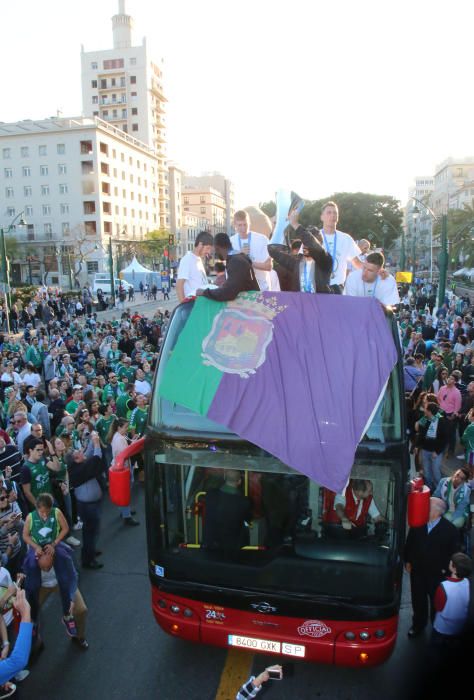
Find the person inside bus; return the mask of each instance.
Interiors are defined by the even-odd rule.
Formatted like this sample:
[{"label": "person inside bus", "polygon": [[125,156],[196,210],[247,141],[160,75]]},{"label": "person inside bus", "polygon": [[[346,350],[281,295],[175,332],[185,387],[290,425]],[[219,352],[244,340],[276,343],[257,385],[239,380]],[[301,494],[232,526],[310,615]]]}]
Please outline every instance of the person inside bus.
[{"label": "person inside bus", "polygon": [[385,525],[385,520],[378,510],[373,497],[373,488],[371,480],[357,479],[351,479],[348,485],[343,493],[335,495],[332,509],[327,515],[326,522],[342,526],[338,533],[350,538],[355,539],[366,536],[369,516],[375,524],[376,534],[381,535]]},{"label": "person inside bus", "polygon": [[248,544],[248,525],[252,516],[252,505],[250,499],[241,492],[242,479],[241,474],[238,470],[225,470],[225,483],[219,488],[210,489],[206,494],[202,544],[203,548],[225,550],[237,550]]}]

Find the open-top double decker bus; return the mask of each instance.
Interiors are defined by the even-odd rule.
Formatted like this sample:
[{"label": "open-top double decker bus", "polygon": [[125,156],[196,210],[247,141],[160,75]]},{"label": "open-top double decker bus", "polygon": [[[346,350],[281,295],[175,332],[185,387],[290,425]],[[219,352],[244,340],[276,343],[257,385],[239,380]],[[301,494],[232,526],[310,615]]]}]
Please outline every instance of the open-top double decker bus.
[{"label": "open-top double decker bus", "polygon": [[[402,565],[401,553],[405,534],[405,496],[409,462],[405,435],[404,398],[400,359],[393,370],[373,422],[358,446],[349,486],[363,483],[380,515],[375,519],[373,506],[358,519],[364,523],[347,531],[334,516],[336,495],[218,424],[159,397],[159,385],[167,362],[194,304],[189,302],[176,307],[164,344],[154,385],[152,405],[145,444],[147,531],[153,614],[167,633],[192,641],[320,662],[357,666],[379,664],[388,658],[395,645],[401,593]],[[390,314],[386,318],[398,348],[397,323]]]}]

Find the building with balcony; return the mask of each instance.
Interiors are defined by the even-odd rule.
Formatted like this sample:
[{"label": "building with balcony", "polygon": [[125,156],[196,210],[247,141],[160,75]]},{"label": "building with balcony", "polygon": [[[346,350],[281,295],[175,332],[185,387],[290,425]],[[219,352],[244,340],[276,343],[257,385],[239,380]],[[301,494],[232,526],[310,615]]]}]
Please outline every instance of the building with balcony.
[{"label": "building with balcony", "polygon": [[107,258],[103,249],[112,237],[113,248],[118,252],[120,247],[141,239],[150,231],[159,229],[159,160],[153,148],[101,119],[80,117],[22,121],[0,125],[0,190],[4,204],[0,210],[0,225],[7,228],[14,217],[22,211],[27,224],[26,231],[15,236],[22,249],[11,263],[12,280],[42,282],[44,272],[48,273],[48,283],[68,286],[68,265],[82,261],[81,281],[91,280],[95,272],[107,269]]},{"label": "building with balcony", "polygon": [[208,229],[213,236],[217,233],[226,231],[226,204],[225,199],[219,191],[210,186],[204,187],[193,187],[185,184],[182,193],[182,206],[183,216],[186,214],[193,214],[199,218],[209,222]]},{"label": "building with balcony", "polygon": [[204,174],[200,176],[192,176],[186,175],[184,178],[184,187],[191,189],[200,189],[207,190],[207,188],[212,188],[218,192],[224,201],[225,206],[224,227],[229,236],[233,234],[233,219],[235,211],[234,196],[234,186],[231,180],[218,172]]},{"label": "building with balcony", "polygon": [[156,180],[159,206],[159,217],[158,228],[170,229],[168,172],[166,162],[166,123],[165,108],[167,100],[164,93],[163,82],[162,61],[154,62],[151,58],[145,37],[141,46],[133,46],[132,40],[133,18],[125,13],[125,0],[119,0],[119,12],[112,19],[113,48],[86,52],[82,46],[81,57],[83,115],[98,117],[147,145],[154,150],[158,163]]},{"label": "building with balcony", "polygon": [[469,191],[469,198],[473,200],[469,190],[474,189],[474,156],[461,158],[448,158],[436,167],[434,179],[434,187],[432,195],[432,207],[437,215],[446,214],[449,208],[462,208],[465,198],[464,192]]},{"label": "building with balcony", "polygon": [[[430,264],[431,254],[431,236],[433,223],[431,215],[428,210],[415,201],[413,197],[417,200],[426,204],[427,206],[432,207],[432,195],[434,187],[434,177],[427,175],[415,177],[414,185],[409,188],[407,204],[404,211],[404,222],[406,235],[405,239],[406,245],[406,260],[413,264],[413,256],[417,262],[417,267],[428,269]],[[417,216],[413,217],[413,212],[418,210]]]}]

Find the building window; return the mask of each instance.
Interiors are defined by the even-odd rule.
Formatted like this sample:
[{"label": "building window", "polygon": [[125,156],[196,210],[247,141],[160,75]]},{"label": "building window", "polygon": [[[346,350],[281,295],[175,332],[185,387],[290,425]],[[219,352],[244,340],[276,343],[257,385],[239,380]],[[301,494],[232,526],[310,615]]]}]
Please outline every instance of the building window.
[{"label": "building window", "polygon": [[200,202],[201,204],[205,204],[205,196],[200,196]]},{"label": "building window", "polygon": [[50,216],[51,214],[51,206],[49,205],[43,205],[42,208],[43,216]]},{"label": "building window", "polygon": [[125,87],[126,86],[126,82],[125,77],[121,77],[120,80],[120,85],[121,87]]},{"label": "building window", "polygon": [[32,187],[30,186],[24,186],[24,196],[26,197],[28,197],[32,196]]},{"label": "building window", "polygon": [[132,131],[136,132],[137,130],[138,132],[138,125],[139,124],[136,123],[132,124]]},{"label": "building window", "polygon": [[41,166],[40,167],[40,175],[43,176],[47,176],[49,171],[48,170],[48,166],[44,165],[43,165]]},{"label": "building window", "polygon": [[100,142],[100,152],[108,156],[108,146],[106,143],[102,142]]},{"label": "building window", "polygon": [[136,99],[137,97],[137,92],[132,91],[130,94],[131,94],[132,99]]},{"label": "building window", "polygon": [[47,154],[47,146],[45,145],[40,145],[38,148],[38,152],[39,156],[46,156]]},{"label": "building window", "polygon": [[184,196],[184,204],[189,204],[189,198],[188,196]]},{"label": "building window", "polygon": [[21,147],[21,157],[29,157],[29,147],[25,146],[26,147]]},{"label": "building window", "polygon": [[99,266],[99,265],[98,261],[87,261],[87,274],[92,274],[96,272],[98,272]]},{"label": "building window", "polygon": [[98,104],[98,97],[97,95],[93,95],[92,98],[92,103],[94,104]]},{"label": "building window", "polygon": [[105,202],[105,200],[102,204],[102,209],[104,214],[108,214],[111,215],[112,211],[110,202]]},{"label": "building window", "polygon": [[93,150],[92,140],[81,140],[80,143],[80,151],[81,155],[87,155],[92,154]]},{"label": "building window", "polygon": [[68,235],[70,231],[70,223],[68,222],[63,222],[62,225],[62,234],[64,235]]},{"label": "building window", "polygon": [[14,196],[14,191],[12,187],[9,187],[5,188],[5,194],[7,198],[13,198]]},{"label": "building window", "polygon": [[96,206],[95,201],[91,200],[93,201],[84,201],[83,204],[83,211],[85,215],[92,215],[96,213]]},{"label": "building window", "polygon": [[59,187],[59,193],[62,194],[67,194],[68,192],[68,185],[66,184],[60,184]]},{"label": "building window", "polygon": [[67,168],[66,164],[58,164],[58,174],[61,175],[66,175],[67,173]]},{"label": "building window", "polygon": [[107,87],[107,80],[105,79],[101,79],[100,84],[100,88],[102,89],[106,89]]},{"label": "building window", "polygon": [[107,163],[101,162],[100,166],[101,168],[101,173],[107,175],[109,175],[109,166]]},{"label": "building window", "polygon": [[5,178],[11,178],[13,177],[13,173],[12,168],[5,168],[4,170],[4,174]]},{"label": "building window", "polygon": [[4,159],[10,159],[11,157],[11,148],[3,148],[2,151],[2,155]]},{"label": "building window", "polygon": [[87,235],[95,235],[97,232],[97,225],[95,221],[87,221],[85,222],[84,223],[85,227],[85,231]]},{"label": "building window", "polygon": [[98,68],[98,63],[96,62],[91,62],[91,69],[93,70],[97,70]]},{"label": "building window", "polygon": [[206,212],[206,208],[204,207],[200,207],[200,212],[201,214],[205,214]]},{"label": "building window", "polygon": [[121,116],[122,119],[126,119],[127,117],[127,109],[122,109]]},{"label": "building window", "polygon": [[10,217],[14,217],[15,215],[15,208],[13,207],[8,207],[6,211],[7,211],[7,216]]},{"label": "building window", "polygon": [[112,117],[113,119],[117,119],[118,117],[118,113],[117,109],[113,109],[112,113]]},{"label": "building window", "polygon": [[93,116],[95,117],[99,117],[99,112],[97,111],[93,111]]},{"label": "building window", "polygon": [[25,206],[25,216],[30,217],[34,216],[33,215],[33,207],[29,205],[27,206]]},{"label": "building window", "polygon": [[124,60],[123,58],[120,58],[116,59],[112,59],[104,60],[103,63],[103,69],[106,70],[122,68],[124,67]]},{"label": "building window", "polygon": [[110,184],[106,182],[102,182],[101,185],[101,190],[103,194],[110,196]]},{"label": "building window", "polygon": [[130,83],[132,84],[136,84],[136,76],[130,76]]},{"label": "building window", "polygon": [[81,166],[81,170],[83,175],[89,175],[93,173],[93,161],[82,161]]},{"label": "building window", "polygon": [[49,185],[42,185],[41,188],[41,192],[42,196],[49,196],[50,192]]},{"label": "building window", "polygon": [[44,226],[44,233],[47,235],[51,235],[52,233],[52,224],[50,223],[45,223]]},{"label": "building window", "polygon": [[132,107],[132,115],[137,115],[138,113],[138,108],[134,107]]},{"label": "building window", "polygon": [[131,57],[130,60],[130,65],[131,65],[135,66],[137,62],[137,61],[136,57]]},{"label": "building window", "polygon": [[68,214],[69,212],[69,205],[67,204],[60,204],[60,213],[61,215]]},{"label": "building window", "polygon": [[91,86],[93,89],[97,89],[98,85],[98,84],[97,80],[92,80],[91,82]]},{"label": "building window", "polygon": [[65,144],[57,144],[57,153],[58,155],[62,155],[65,154],[66,151]]}]

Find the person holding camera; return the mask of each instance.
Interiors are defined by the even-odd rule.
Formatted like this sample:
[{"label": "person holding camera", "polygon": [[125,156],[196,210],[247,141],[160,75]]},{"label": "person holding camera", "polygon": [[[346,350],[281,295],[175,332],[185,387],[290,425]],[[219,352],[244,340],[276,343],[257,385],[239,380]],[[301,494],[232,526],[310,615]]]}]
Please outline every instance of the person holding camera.
[{"label": "person holding camera", "polygon": [[283,676],[283,670],[281,665],[273,665],[275,666],[268,667],[257,676],[251,676],[249,680],[241,686],[236,695],[236,700],[247,700],[250,698],[255,698],[262,688],[263,684],[270,680],[282,680]]}]

